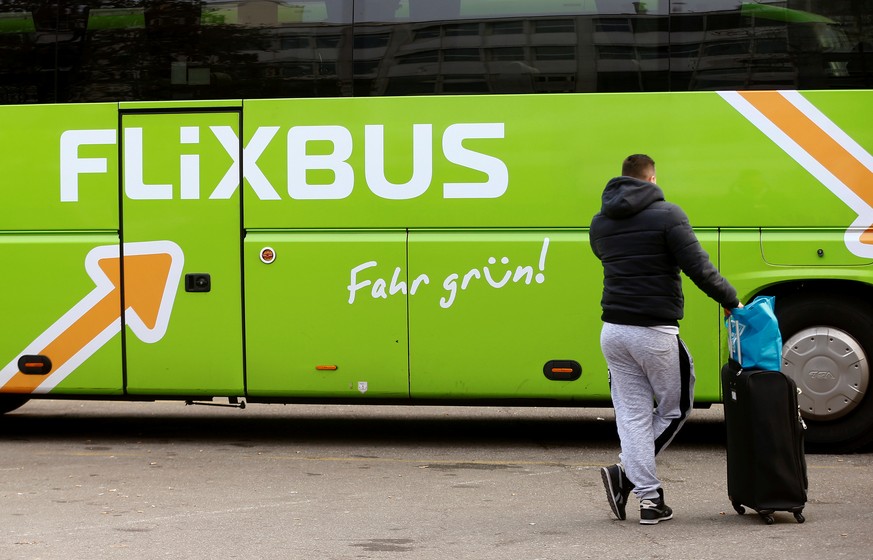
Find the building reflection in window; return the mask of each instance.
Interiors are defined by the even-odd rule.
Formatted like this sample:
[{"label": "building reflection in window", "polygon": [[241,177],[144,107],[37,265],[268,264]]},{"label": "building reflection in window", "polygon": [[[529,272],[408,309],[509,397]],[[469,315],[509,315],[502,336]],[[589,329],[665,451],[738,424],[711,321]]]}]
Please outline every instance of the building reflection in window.
[{"label": "building reflection in window", "polygon": [[620,0],[284,0],[6,0],[0,3],[0,103],[68,102],[185,99],[219,99],[438,94],[602,92],[788,88],[797,89],[873,88],[873,0],[803,0],[742,2],[738,0],[654,0],[639,2]]}]

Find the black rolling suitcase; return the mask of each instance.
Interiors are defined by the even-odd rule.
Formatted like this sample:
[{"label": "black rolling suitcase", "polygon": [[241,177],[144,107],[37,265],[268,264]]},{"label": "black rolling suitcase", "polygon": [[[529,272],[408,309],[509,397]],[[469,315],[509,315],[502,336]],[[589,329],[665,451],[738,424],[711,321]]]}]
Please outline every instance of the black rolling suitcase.
[{"label": "black rolling suitcase", "polygon": [[725,422],[727,430],[727,481],[729,498],[738,514],[746,513],[744,506],[754,509],[769,525],[774,522],[773,513],[779,511],[791,512],[800,524],[805,520],[802,512],[806,502],[808,482],[803,442],[804,425],[799,413],[796,383],[781,372],[742,369],[738,363],[732,360],[721,369]]}]

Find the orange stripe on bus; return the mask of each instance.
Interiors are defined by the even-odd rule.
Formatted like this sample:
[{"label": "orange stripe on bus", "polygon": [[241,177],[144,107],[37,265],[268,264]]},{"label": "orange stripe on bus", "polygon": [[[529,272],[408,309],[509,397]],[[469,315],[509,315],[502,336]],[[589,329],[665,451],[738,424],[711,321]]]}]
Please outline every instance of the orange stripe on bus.
[{"label": "orange stripe on bus", "polygon": [[[850,189],[873,208],[873,173],[801,111],[777,91],[743,91],[738,93]],[[873,244],[873,224],[861,235],[860,240],[865,243]]]},{"label": "orange stripe on bus", "polygon": [[[73,325],[62,333],[38,353],[49,356],[58,367],[70,359],[89,342],[118,317],[120,313],[119,289],[115,289],[108,294],[86,313]],[[0,391],[18,393],[31,393],[47,378],[42,376],[25,374],[19,371],[10,380],[5,383]]]}]

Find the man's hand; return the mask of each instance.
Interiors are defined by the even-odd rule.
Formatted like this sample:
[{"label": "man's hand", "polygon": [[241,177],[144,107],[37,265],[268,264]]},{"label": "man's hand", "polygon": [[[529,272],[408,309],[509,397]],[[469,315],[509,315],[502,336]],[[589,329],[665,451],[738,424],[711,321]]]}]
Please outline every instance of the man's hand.
[{"label": "man's hand", "polygon": [[[731,314],[731,310],[727,308],[723,308],[725,317],[729,317]],[[737,308],[742,308],[743,306],[742,302],[739,302],[737,306]]]}]

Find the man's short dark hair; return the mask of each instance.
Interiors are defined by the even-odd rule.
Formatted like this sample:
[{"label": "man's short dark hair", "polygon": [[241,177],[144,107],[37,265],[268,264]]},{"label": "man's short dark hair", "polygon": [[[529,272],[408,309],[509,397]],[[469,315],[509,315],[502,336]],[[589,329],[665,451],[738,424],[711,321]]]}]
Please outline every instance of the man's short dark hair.
[{"label": "man's short dark hair", "polygon": [[622,164],[622,175],[636,178],[642,180],[648,180],[651,176],[655,174],[655,163],[653,159],[646,155],[642,154],[635,154],[627,157]]}]

